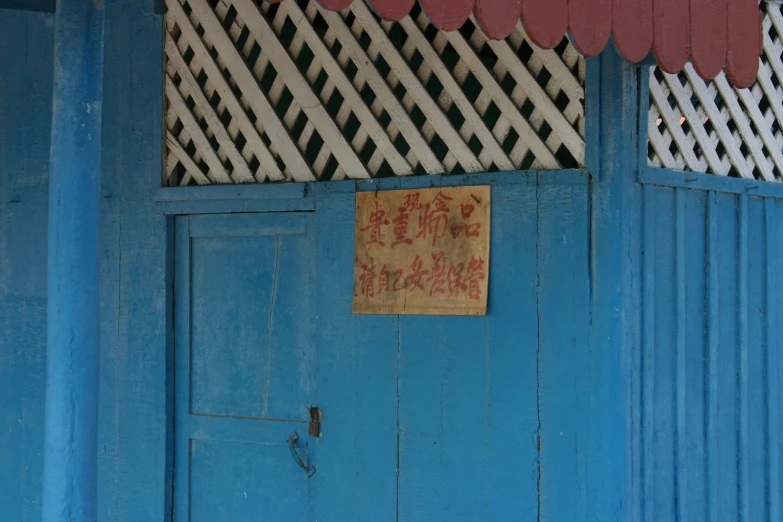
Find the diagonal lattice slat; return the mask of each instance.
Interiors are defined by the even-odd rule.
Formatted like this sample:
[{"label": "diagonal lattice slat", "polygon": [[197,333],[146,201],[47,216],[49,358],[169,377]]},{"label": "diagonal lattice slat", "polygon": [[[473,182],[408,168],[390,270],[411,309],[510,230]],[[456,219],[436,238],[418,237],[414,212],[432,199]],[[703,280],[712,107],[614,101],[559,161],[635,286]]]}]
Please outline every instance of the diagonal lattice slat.
[{"label": "diagonal lattice slat", "polygon": [[763,48],[757,81],[750,89],[734,89],[723,72],[714,81],[704,82],[689,63],[678,75],[667,74],[654,67],[650,77],[650,107],[648,115],[648,165],[658,167],[770,181],[783,181],[783,6],[778,3],[767,2],[762,8],[766,11],[763,26]]},{"label": "diagonal lattice slat", "polygon": [[251,0],[166,0],[166,160],[163,183],[168,186],[202,184],[329,180],[391,176],[581,167],[584,163],[584,60],[566,39],[556,50],[542,51],[531,43],[520,24],[506,41],[490,41],[471,20],[458,33],[437,31],[418,8],[399,24],[379,20],[362,1],[339,13],[324,10],[313,0],[284,0],[281,4],[256,3]]}]

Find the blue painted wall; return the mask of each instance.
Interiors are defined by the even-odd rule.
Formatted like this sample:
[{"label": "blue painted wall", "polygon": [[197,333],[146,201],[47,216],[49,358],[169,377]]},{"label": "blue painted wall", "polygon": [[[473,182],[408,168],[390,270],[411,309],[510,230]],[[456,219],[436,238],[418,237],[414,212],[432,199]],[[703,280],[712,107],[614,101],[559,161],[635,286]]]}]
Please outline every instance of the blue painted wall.
[{"label": "blue painted wall", "polygon": [[46,339],[48,161],[49,154],[52,88],[53,15],[0,10],[0,167],[0,470],[0,519],[12,521],[40,520],[43,461],[44,384]]},{"label": "blue painted wall", "polygon": [[781,301],[783,294],[779,272],[783,243],[783,199],[752,195],[755,183],[743,182],[722,186],[709,177],[687,174],[691,182],[700,181],[701,189],[688,189],[683,175],[678,179],[663,171],[649,171],[644,178],[642,229],[641,344],[636,351],[636,437],[641,473],[640,480],[643,502],[637,506],[639,520],[709,520],[780,521],[781,481],[780,429],[781,419]]},{"label": "blue painted wall", "polygon": [[[500,209],[494,229],[516,231],[493,251],[493,278],[514,283],[491,287],[491,318],[471,321],[462,337],[452,332],[455,319],[367,318],[365,322],[401,341],[372,353],[361,348],[373,338],[355,338],[318,370],[351,382],[357,394],[335,385],[325,391],[360,412],[378,403],[390,410],[398,401],[365,377],[374,368],[390,379],[393,370],[418,393],[399,399],[403,448],[413,448],[434,436],[442,447],[426,454],[434,460],[409,463],[434,473],[432,481],[404,477],[399,487],[412,493],[400,513],[447,511],[457,521],[485,508],[452,486],[455,473],[467,488],[484,460],[498,467],[481,484],[507,493],[509,505],[489,503],[493,520],[669,520],[679,511],[681,520],[780,520],[780,434],[779,346],[780,278],[774,269],[780,253],[781,194],[747,195],[753,184],[694,176],[701,190],[680,187],[658,172],[635,176],[644,126],[636,128],[638,109],[645,106],[636,71],[611,59],[589,62],[589,164],[597,179],[573,172],[495,176],[506,185],[493,196]],[[102,195],[102,341],[99,455],[99,517],[107,521],[166,520],[171,500],[169,429],[172,421],[169,357],[172,289],[168,287],[173,229],[164,212],[280,209],[281,199],[253,199],[252,194],[274,194],[277,187],[242,187],[246,199],[232,200],[225,194],[200,201],[154,202],[160,182],[162,101],[162,24],[150,1],[107,2]],[[0,324],[0,503],[3,520],[39,520],[42,463],[46,288],[46,195],[51,93],[52,16],[0,10]],[[317,209],[320,251],[334,274],[349,263],[350,236],[334,236],[335,221],[349,227],[354,185],[342,183],[289,195],[283,206]],[[374,463],[398,435],[390,428],[349,456],[357,463]],[[448,433],[430,426],[432,400],[442,388],[453,401],[440,407]],[[378,508],[360,501],[337,511],[351,521]],[[335,335],[355,321],[347,314],[322,325],[324,335]],[[348,270],[326,284],[349,303]],[[447,353],[425,350],[425,335],[454,350]],[[368,475],[363,487],[379,487],[376,498],[391,509],[392,501]],[[484,353],[475,353],[467,339],[483,339]],[[347,357],[355,366],[347,371],[338,355]],[[486,348],[506,346],[506,353],[486,352]],[[380,185],[391,188],[400,180],[383,180]],[[428,389],[439,374],[448,378]],[[450,177],[448,183],[476,180]]]}]

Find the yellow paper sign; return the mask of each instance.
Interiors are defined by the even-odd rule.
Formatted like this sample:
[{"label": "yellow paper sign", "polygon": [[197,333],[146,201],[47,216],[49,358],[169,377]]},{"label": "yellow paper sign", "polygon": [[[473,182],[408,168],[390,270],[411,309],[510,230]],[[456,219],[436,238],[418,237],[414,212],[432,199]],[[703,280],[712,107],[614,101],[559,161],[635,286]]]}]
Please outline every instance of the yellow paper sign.
[{"label": "yellow paper sign", "polygon": [[356,193],[356,223],[353,313],[374,314],[472,315],[486,315],[489,270],[490,214],[490,186],[474,186]]}]

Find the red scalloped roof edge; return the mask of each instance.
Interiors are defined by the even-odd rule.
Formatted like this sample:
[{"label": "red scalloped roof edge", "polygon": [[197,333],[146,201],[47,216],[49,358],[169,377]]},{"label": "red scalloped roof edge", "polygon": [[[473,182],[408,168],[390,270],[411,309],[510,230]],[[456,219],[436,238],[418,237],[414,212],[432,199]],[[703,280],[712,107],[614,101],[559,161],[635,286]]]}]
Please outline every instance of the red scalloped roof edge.
[{"label": "red scalloped roof edge", "polygon": [[[504,39],[516,28],[516,20],[521,20],[530,39],[542,49],[554,48],[568,32],[578,51],[587,56],[593,56],[601,52],[612,39],[619,52],[629,61],[640,62],[652,51],[660,67],[666,72],[677,73],[690,61],[699,75],[708,81],[724,70],[737,88],[750,87],[756,80],[762,43],[758,0],[418,0],[432,24],[442,30],[457,30],[473,15],[477,23],[490,39]],[[413,5],[413,0],[318,0],[323,7],[333,10],[345,9],[353,1],[365,1],[378,15],[387,20],[398,21],[405,16]]]}]

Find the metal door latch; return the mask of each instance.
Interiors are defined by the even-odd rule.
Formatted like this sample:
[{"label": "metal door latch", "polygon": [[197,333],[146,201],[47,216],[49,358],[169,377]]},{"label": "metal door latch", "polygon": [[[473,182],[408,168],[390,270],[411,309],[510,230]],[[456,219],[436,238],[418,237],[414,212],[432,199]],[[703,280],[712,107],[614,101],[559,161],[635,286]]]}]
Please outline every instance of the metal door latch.
[{"label": "metal door latch", "polygon": [[311,478],[316,472],[316,468],[314,464],[309,464],[305,463],[299,455],[296,446],[298,439],[298,434],[295,432],[289,437],[288,442],[291,454],[297,464],[306,472],[307,478]]},{"label": "metal door latch", "polygon": [[309,435],[312,437],[320,437],[321,429],[320,423],[321,417],[321,413],[318,407],[311,407],[310,412]]}]

